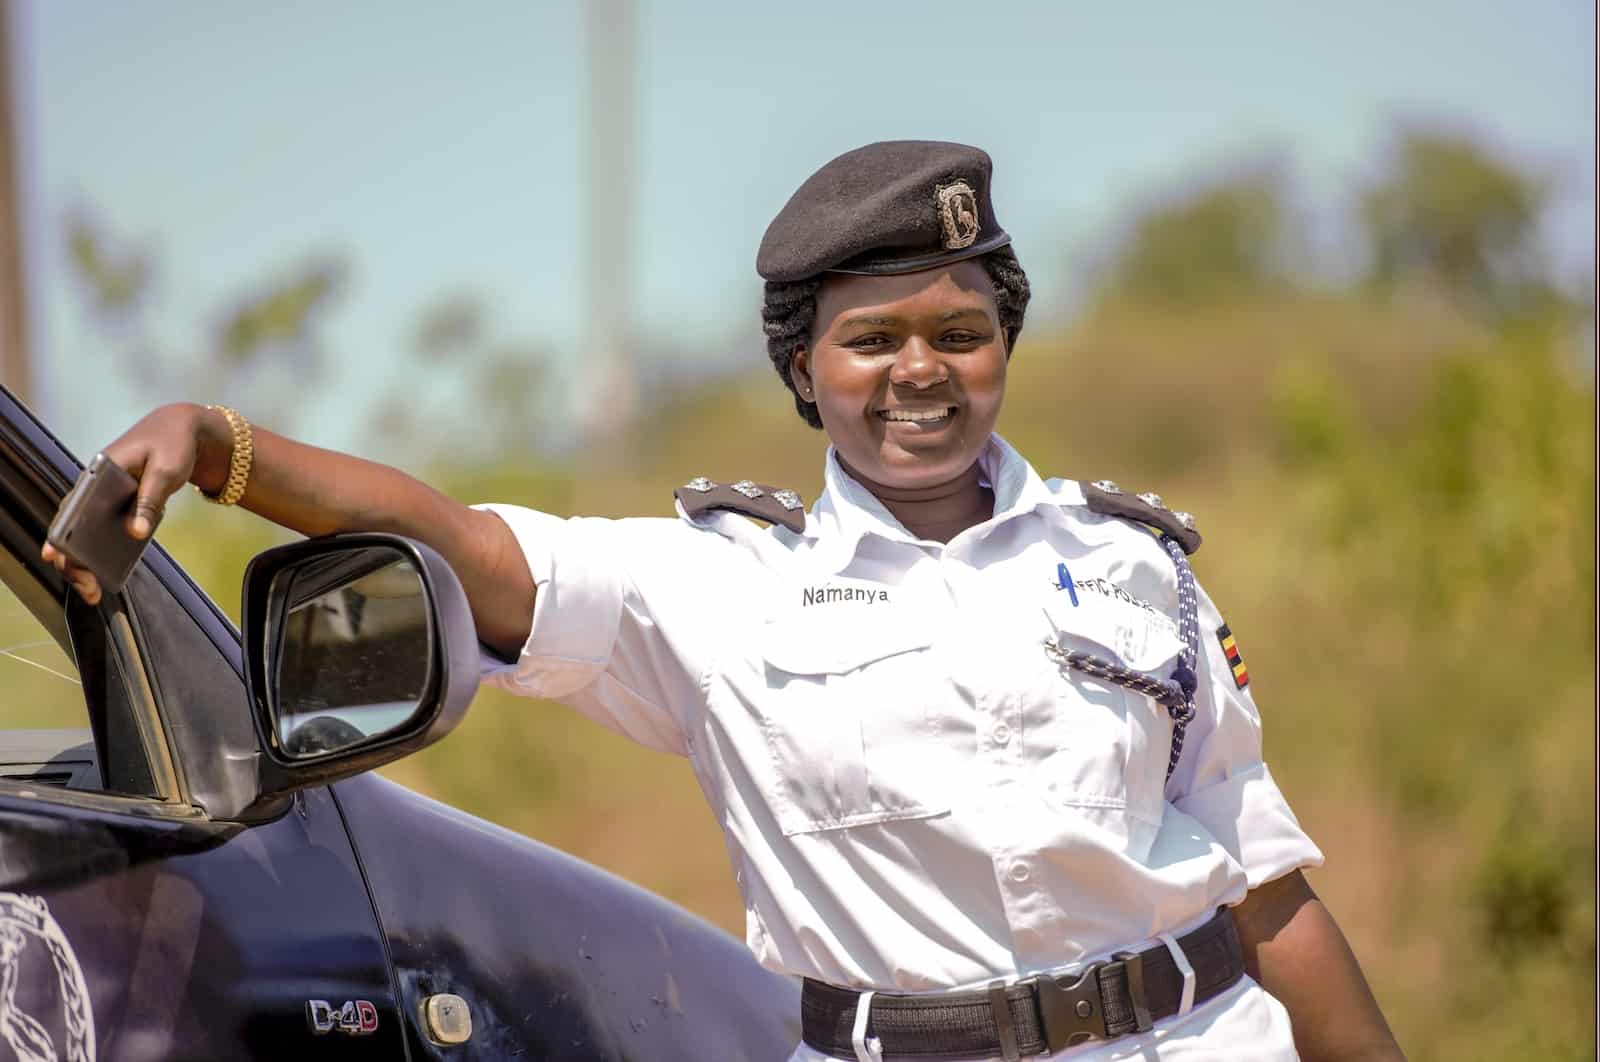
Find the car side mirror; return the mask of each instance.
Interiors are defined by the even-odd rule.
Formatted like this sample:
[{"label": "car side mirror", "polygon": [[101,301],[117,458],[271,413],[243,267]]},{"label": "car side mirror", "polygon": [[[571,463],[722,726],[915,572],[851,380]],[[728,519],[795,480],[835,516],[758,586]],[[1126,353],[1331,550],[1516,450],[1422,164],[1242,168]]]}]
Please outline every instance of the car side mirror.
[{"label": "car side mirror", "polygon": [[307,540],[264,551],[246,569],[243,590],[243,627],[247,683],[261,751],[258,807],[301,788],[335,781],[396,760],[441,738],[458,724],[477,689],[480,653],[466,595],[446,560],[422,543],[392,534],[357,533]]}]

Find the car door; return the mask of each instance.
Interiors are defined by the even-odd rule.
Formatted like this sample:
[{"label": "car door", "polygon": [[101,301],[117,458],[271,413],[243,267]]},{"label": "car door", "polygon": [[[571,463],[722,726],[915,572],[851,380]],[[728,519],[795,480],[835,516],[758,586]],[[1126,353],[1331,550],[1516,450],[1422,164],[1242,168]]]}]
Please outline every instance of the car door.
[{"label": "car door", "polygon": [[7,394],[0,390],[0,1058],[38,1059],[407,1058],[381,931],[336,801],[327,787],[308,789],[243,821],[221,821],[243,808],[258,756],[241,669],[238,635],[160,549],[152,546],[122,593],[86,607],[37,556],[49,516],[76,472],[76,462]]}]

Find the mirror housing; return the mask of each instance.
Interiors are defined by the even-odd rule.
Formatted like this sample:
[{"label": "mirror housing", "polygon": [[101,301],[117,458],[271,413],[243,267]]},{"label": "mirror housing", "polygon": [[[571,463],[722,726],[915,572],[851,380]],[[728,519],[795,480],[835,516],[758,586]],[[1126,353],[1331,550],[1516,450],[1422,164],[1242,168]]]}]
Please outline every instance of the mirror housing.
[{"label": "mirror housing", "polygon": [[[443,738],[458,724],[478,689],[479,651],[475,628],[464,590],[446,561],[427,545],[401,536],[383,533],[346,533],[288,544],[259,553],[246,568],[243,585],[243,642],[247,685],[259,748],[259,786],[256,798],[241,819],[282,807],[284,797],[298,790],[341,780],[394,761]],[[414,711],[401,722],[328,751],[292,754],[281,739],[278,697],[285,646],[286,619],[292,606],[306,605],[301,572],[312,576],[316,600],[372,575],[377,566],[370,559],[382,556],[405,562],[420,580],[422,603],[426,611],[426,672]]]}]

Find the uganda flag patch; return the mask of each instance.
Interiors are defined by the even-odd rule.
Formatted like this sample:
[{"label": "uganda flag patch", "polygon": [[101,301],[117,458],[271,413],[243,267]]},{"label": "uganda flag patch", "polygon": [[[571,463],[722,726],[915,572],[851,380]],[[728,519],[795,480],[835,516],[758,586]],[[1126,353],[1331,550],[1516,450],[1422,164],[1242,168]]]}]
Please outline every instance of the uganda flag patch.
[{"label": "uganda flag patch", "polygon": [[1233,678],[1237,688],[1243,689],[1248,685],[1249,679],[1248,671],[1243,661],[1234,636],[1228,626],[1225,624],[1217,629],[1216,634],[1232,672]]}]

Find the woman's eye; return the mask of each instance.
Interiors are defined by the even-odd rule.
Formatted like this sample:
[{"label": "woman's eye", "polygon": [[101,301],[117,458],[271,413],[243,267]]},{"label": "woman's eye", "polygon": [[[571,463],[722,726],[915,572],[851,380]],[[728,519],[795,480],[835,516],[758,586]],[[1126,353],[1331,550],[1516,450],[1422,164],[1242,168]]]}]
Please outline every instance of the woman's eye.
[{"label": "woman's eye", "polygon": [[978,342],[984,338],[976,333],[963,330],[948,332],[942,337],[944,342],[953,345],[966,345]]},{"label": "woman's eye", "polygon": [[879,335],[867,335],[849,341],[846,345],[852,349],[860,351],[865,350],[875,350],[879,349],[888,342],[887,337]]}]

